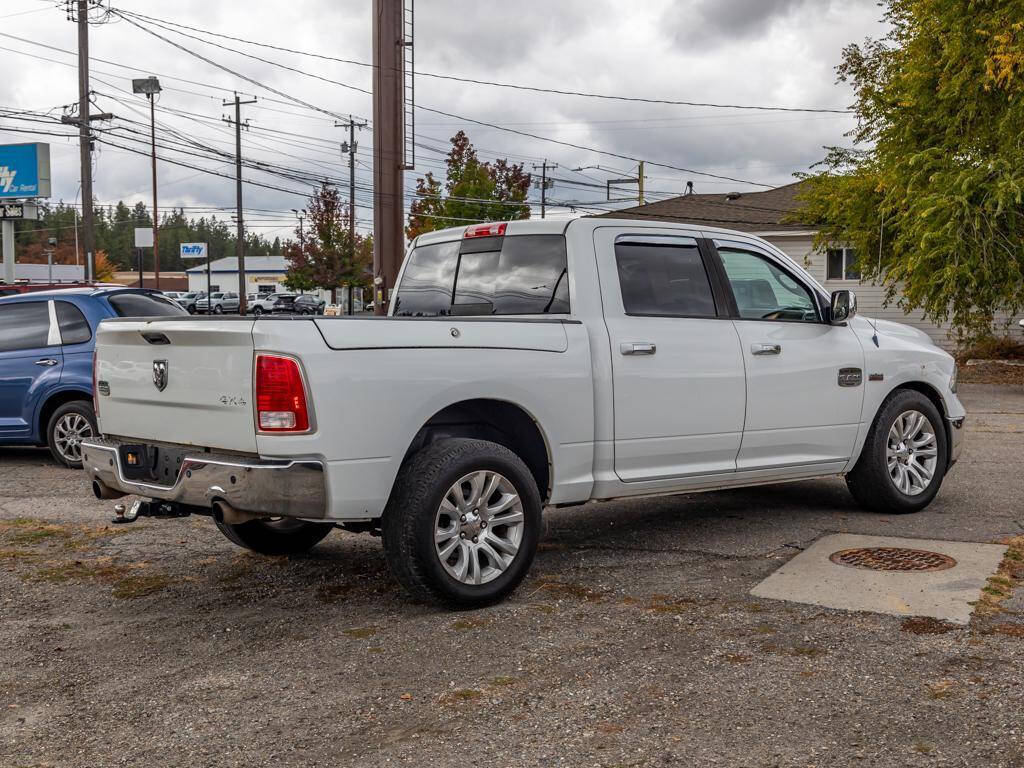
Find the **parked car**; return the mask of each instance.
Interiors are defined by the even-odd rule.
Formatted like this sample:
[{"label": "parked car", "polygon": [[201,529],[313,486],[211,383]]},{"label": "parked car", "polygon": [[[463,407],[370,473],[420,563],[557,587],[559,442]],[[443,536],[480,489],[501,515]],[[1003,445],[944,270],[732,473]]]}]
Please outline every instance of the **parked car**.
[{"label": "parked car", "polygon": [[161,291],[162,294],[168,298],[176,301],[180,298],[184,296],[187,292],[171,291]]},{"label": "parked car", "polygon": [[[96,361],[101,431],[112,438],[86,442],[86,464],[96,496],[141,495],[127,516],[208,513],[231,542],[264,554],[297,553],[315,546],[336,526],[381,532],[388,563],[398,580],[416,596],[460,607],[480,606],[505,597],[525,576],[541,536],[541,508],[648,494],[682,493],[840,475],[862,507],[891,514],[916,512],[929,504],[961,451],[965,410],[958,399],[955,360],[914,327],[859,316],[852,290],[829,292],[773,245],[754,236],[703,226],[606,218],[485,224],[424,234],[412,242],[386,318],[264,319],[258,324],[221,321],[105,323],[99,332]],[[139,344],[140,333],[166,336],[168,345]],[[141,373],[163,365],[163,388]]]},{"label": "parked car", "polygon": [[280,314],[317,315],[323,314],[327,302],[307,294],[299,295],[279,295],[273,306],[273,312]]},{"label": "parked car", "polygon": [[277,293],[272,294],[249,294],[247,301],[247,313],[251,313],[258,316],[263,314],[272,312],[275,304],[279,298],[287,296],[292,298],[294,294]]},{"label": "parked car", "polygon": [[195,303],[195,313],[202,314],[209,314],[212,306],[212,314],[238,313],[240,304],[238,294],[234,292],[214,292],[208,297],[198,298]]},{"label": "parked car", "polygon": [[56,460],[69,467],[81,466],[81,440],[96,435],[96,420],[93,408],[92,360],[96,327],[105,318],[139,316],[156,317],[185,315],[184,309],[155,291],[124,288],[76,288],[53,291],[25,293],[0,299],[0,445],[47,445]]},{"label": "parked car", "polygon": [[183,294],[176,299],[177,303],[183,307],[190,314],[196,314],[196,304],[199,299],[205,298],[207,292],[203,291],[190,291]]}]

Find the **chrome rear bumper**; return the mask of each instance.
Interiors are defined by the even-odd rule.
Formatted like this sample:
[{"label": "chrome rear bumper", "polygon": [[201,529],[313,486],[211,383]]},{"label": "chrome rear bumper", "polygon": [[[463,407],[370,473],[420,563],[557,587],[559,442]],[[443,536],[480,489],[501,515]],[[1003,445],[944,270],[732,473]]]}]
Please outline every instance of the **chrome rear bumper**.
[{"label": "chrome rear bumper", "polygon": [[120,442],[108,439],[94,438],[83,442],[83,465],[98,496],[107,489],[122,494],[129,494],[202,508],[211,508],[216,501],[224,502],[238,510],[262,516],[318,519],[326,517],[327,500],[323,462],[316,460],[265,459],[206,453],[197,450],[194,456],[185,455],[173,485],[163,485],[126,479],[121,462]]}]

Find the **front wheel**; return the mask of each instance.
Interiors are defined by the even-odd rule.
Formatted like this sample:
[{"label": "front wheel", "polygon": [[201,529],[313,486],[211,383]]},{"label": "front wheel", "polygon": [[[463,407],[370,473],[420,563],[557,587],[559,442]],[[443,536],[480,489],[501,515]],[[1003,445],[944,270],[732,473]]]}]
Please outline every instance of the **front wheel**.
[{"label": "front wheel", "polygon": [[86,400],[68,402],[61,406],[51,415],[47,427],[47,444],[53,457],[64,466],[77,469],[82,467],[82,441],[98,434],[95,415],[92,405]]},{"label": "front wheel", "polygon": [[258,316],[262,315],[264,311],[263,308],[257,305],[253,308],[252,313],[253,311],[254,316]]},{"label": "front wheel", "polygon": [[287,518],[272,520],[255,520],[239,524],[228,524],[214,517],[215,523],[223,535],[237,545],[261,554],[270,555],[294,555],[304,553],[311,549],[328,535],[335,526],[331,524],[315,523]]},{"label": "front wheel", "polygon": [[223,307],[220,305],[216,305],[213,309],[213,313],[218,315],[223,313]]},{"label": "front wheel", "polygon": [[414,597],[455,608],[476,608],[497,602],[513,591],[527,574],[536,550],[541,524],[541,501],[536,482],[520,458],[505,447],[482,440],[458,438],[436,441],[413,456],[401,469],[382,519],[382,538],[388,562],[395,577]]},{"label": "front wheel", "polygon": [[898,390],[883,404],[867,436],[860,458],[846,479],[849,490],[862,506],[878,512],[901,514],[916,512],[928,506],[938,493],[948,462],[948,447],[942,416],[932,401],[917,390]]}]

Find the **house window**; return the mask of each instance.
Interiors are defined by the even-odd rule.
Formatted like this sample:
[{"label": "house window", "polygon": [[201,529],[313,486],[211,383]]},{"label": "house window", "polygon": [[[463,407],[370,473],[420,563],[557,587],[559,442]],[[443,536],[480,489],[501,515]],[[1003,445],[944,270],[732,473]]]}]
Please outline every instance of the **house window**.
[{"label": "house window", "polygon": [[857,263],[856,252],[851,248],[827,249],[827,267],[826,280],[861,280],[861,271]]}]

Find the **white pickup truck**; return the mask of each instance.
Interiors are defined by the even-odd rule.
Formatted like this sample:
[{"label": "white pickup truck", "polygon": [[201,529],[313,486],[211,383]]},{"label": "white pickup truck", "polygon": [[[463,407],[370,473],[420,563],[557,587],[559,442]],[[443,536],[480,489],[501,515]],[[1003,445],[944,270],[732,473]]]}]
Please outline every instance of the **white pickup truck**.
[{"label": "white pickup truck", "polygon": [[828,293],[780,250],[753,236],[711,228],[659,222],[591,218],[478,225],[423,234],[411,244],[388,317],[114,319],[103,322],[96,336],[95,397],[101,437],[84,444],[84,464],[98,498],[138,495],[123,519],[206,514],[232,542],[264,554],[300,553],[314,546],[335,527],[379,533],[396,579],[417,596],[460,607],[493,603],[514,589],[529,569],[540,536],[542,508],[632,496],[698,491],[842,475],[862,506],[887,513],[916,512],[930,503],[961,448],[964,417],[953,359],[916,329],[857,316],[853,292]]}]

